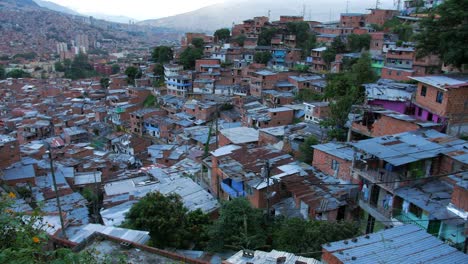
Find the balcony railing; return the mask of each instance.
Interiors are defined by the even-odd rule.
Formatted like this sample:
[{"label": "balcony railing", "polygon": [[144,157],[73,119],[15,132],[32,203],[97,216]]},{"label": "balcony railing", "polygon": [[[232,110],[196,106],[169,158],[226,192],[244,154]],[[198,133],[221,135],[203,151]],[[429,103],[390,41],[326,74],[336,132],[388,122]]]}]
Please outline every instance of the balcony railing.
[{"label": "balcony railing", "polygon": [[379,186],[388,191],[393,193],[394,190],[400,187],[400,182],[397,181],[401,180],[401,178],[400,174],[394,172],[390,172],[383,169],[373,170],[368,170],[360,168],[354,168],[352,173],[355,173],[359,175],[369,181],[373,183],[377,183]]}]

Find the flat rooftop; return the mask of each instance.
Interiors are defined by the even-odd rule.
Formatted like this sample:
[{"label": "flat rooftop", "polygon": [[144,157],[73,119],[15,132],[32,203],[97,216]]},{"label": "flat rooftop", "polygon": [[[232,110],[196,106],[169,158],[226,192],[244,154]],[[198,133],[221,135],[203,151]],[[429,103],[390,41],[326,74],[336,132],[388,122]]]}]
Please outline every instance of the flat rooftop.
[{"label": "flat rooftop", "polygon": [[227,138],[233,143],[231,144],[243,144],[253,142],[257,142],[259,139],[259,131],[253,128],[243,127],[234,127],[236,128],[231,128],[220,130],[220,133]]}]

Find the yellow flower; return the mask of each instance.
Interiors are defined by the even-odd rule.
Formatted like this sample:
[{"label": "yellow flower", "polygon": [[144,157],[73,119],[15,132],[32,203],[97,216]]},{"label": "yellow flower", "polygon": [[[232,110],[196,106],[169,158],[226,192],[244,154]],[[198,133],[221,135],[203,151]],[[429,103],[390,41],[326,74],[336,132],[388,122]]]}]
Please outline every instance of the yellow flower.
[{"label": "yellow flower", "polygon": [[15,212],[11,209],[5,209],[5,212],[11,214],[13,214]]},{"label": "yellow flower", "polygon": [[37,237],[35,235],[32,239],[34,243],[39,243],[40,241],[41,240]]},{"label": "yellow flower", "polygon": [[9,192],[8,196],[13,199],[17,197],[16,196],[13,192]]}]

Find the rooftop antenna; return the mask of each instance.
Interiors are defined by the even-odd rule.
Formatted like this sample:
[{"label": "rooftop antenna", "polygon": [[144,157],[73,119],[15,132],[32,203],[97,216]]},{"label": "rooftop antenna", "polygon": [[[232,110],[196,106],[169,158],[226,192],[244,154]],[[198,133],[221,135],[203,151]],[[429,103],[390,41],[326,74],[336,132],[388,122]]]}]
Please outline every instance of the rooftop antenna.
[{"label": "rooftop antenna", "polygon": [[302,17],[305,18],[306,10],[306,6],[307,5],[303,4],[302,9]]},{"label": "rooftop antenna", "polygon": [[380,4],[381,4],[380,0],[376,0],[376,9],[379,9]]},{"label": "rooftop antenna", "polygon": [[349,13],[349,0],[347,0],[346,3],[346,13]]},{"label": "rooftop antenna", "polygon": [[399,11],[401,7],[401,0],[394,0],[394,8]]},{"label": "rooftop antenna", "polygon": [[270,19],[271,14],[271,10],[268,10],[268,18],[270,21],[271,17]]}]

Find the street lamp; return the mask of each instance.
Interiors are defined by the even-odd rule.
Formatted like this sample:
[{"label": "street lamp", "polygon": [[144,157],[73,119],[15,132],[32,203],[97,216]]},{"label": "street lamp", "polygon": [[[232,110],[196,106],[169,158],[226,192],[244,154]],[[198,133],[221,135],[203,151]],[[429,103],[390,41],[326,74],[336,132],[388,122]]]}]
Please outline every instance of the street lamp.
[{"label": "street lamp", "polygon": [[67,238],[65,232],[64,222],[62,212],[59,196],[58,190],[56,182],[55,172],[53,164],[53,161],[51,147],[46,141],[45,144],[48,149],[46,152],[47,153],[48,153],[50,165],[51,173],[53,182],[53,186],[55,191],[57,206],[59,211],[59,215],[61,226],[61,230],[62,236],[63,238]]}]

